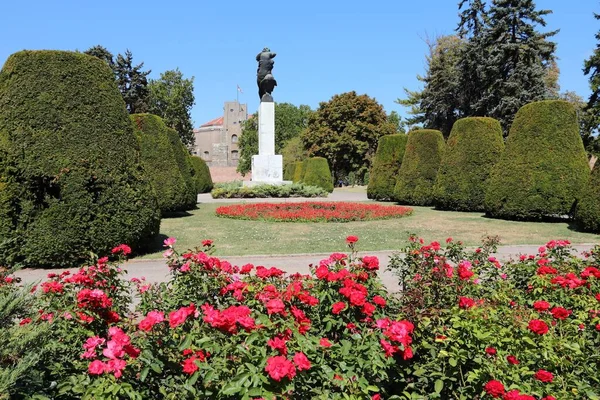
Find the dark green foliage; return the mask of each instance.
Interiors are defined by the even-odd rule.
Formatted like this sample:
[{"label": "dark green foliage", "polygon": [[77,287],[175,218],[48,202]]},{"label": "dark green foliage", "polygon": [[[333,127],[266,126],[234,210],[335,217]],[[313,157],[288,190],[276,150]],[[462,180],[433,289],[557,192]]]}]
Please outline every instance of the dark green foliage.
[{"label": "dark green foliage", "polygon": [[325,189],[315,186],[309,186],[302,183],[292,183],[294,184],[276,185],[262,184],[254,186],[244,186],[222,185],[213,189],[210,195],[214,198],[278,198],[301,197],[327,197],[328,193]]},{"label": "dark green foliage", "polygon": [[292,181],[295,183],[300,183],[302,180],[304,168],[304,163],[303,161],[299,161],[295,163],[294,173]]},{"label": "dark green foliage", "polygon": [[312,157],[307,160],[306,170],[304,175],[303,182],[306,185],[320,187],[329,192],[333,192],[333,180],[327,160],[321,157]]},{"label": "dark green foliage", "polygon": [[396,134],[392,135],[387,135],[380,138],[376,154],[373,161],[373,166],[370,172],[370,177],[367,189],[367,195],[369,199],[382,200],[390,200],[394,198],[394,189],[404,154],[408,135],[404,134]]},{"label": "dark green foliage", "polygon": [[284,166],[283,176],[283,180],[289,181],[293,181],[295,171],[297,163],[296,162],[292,162],[287,164]]},{"label": "dark green foliage", "polygon": [[574,204],[585,188],[589,180],[590,173],[586,155],[578,129],[577,115],[573,106],[565,101],[556,100],[531,103],[521,108],[516,116],[507,139],[505,151],[493,169],[487,185],[485,207],[488,215],[501,218],[538,220],[547,217],[557,217],[570,214]]},{"label": "dark green foliage", "polygon": [[400,203],[404,204],[419,205],[431,205],[433,202],[433,188],[442,156],[444,152],[445,146],[444,140],[441,132],[437,130],[417,130],[409,132],[404,155],[398,175],[398,179],[394,191],[394,199]]},{"label": "dark green foliage", "polygon": [[186,183],[175,157],[175,151],[167,133],[168,128],[160,117],[150,114],[133,114],[131,118],[140,146],[142,163],[149,177],[157,197],[159,207],[162,213],[189,209],[189,201],[186,195]]},{"label": "dark green foliage", "polygon": [[190,160],[192,164],[194,171],[193,180],[194,178],[196,191],[198,193],[207,193],[211,191],[213,187],[213,183],[209,168],[204,160],[199,157],[194,156],[190,156]]},{"label": "dark green foliage", "polygon": [[499,159],[504,148],[502,129],[498,120],[485,117],[471,117],[456,121],[447,142],[446,150],[442,158],[434,189],[434,199],[436,208],[447,210],[472,211],[483,211],[485,198],[485,184],[492,168]]},{"label": "dark green foliage", "polygon": [[133,57],[130,50],[126,50],[125,55],[119,54],[114,65],[114,72],[118,86],[126,105],[126,107],[130,114],[147,112],[149,107],[148,102],[149,93],[147,76],[151,71],[143,71],[143,62],[137,65],[133,65]]},{"label": "dark green foliage", "polygon": [[187,210],[196,208],[197,198],[197,194],[196,185],[193,178],[193,168],[189,153],[182,143],[178,133],[173,129],[167,127],[167,136],[172,146],[174,153],[176,163],[183,177],[184,183],[184,201],[182,209]]},{"label": "dark green foliage", "polygon": [[589,183],[583,192],[577,204],[574,217],[577,227],[582,230],[598,233],[600,232],[600,163],[596,162]]},{"label": "dark green foliage", "polygon": [[85,54],[99,58],[103,60],[114,70],[115,63],[114,62],[114,57],[112,53],[106,48],[100,45],[97,45],[90,48],[83,53]]},{"label": "dark green foliage", "polygon": [[[588,130],[597,134],[600,123],[600,31],[598,31],[595,36],[597,43],[593,53],[585,62],[583,71],[585,75],[589,75],[588,81],[592,92],[587,103],[587,111],[590,118],[590,122],[588,125]],[[594,17],[598,20],[600,20],[600,14],[594,14]]]},{"label": "dark green foliage", "polygon": [[73,267],[87,260],[91,251],[104,255],[114,246],[124,242],[137,249],[159,232],[160,214],[154,192],[140,161],[138,144],[124,104],[115,84],[111,71],[105,62],[85,54],[59,51],[21,51],[10,56],[0,74],[0,263],[42,267]]}]

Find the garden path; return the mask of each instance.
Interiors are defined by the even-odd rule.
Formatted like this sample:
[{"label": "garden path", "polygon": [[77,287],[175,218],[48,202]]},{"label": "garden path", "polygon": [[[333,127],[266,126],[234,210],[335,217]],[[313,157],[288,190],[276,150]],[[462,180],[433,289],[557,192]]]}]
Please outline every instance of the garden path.
[{"label": "garden path", "polygon": [[[285,256],[267,256],[263,255],[249,256],[231,256],[222,258],[236,265],[242,265],[248,263],[270,267],[274,266],[284,270],[289,273],[300,273],[305,274],[309,273],[309,264],[317,264],[322,259],[327,258],[329,254],[300,254]],[[150,282],[160,282],[168,280],[168,269],[164,260],[134,260],[127,261],[124,267],[128,272],[126,277],[144,277]],[[373,252],[362,252],[358,255],[374,255],[379,257],[382,274],[382,279],[388,290],[395,291],[399,289],[397,280],[391,272],[385,271],[390,257],[395,251],[375,251]],[[495,256],[501,261],[506,261],[521,254],[536,254],[539,246],[529,245],[519,246],[500,246]],[[23,269],[14,274],[22,278],[23,282],[29,283],[38,282],[44,280],[48,273],[61,273],[61,269],[52,270],[30,269]],[[591,250],[592,245],[575,245],[575,249],[579,252]]]}]

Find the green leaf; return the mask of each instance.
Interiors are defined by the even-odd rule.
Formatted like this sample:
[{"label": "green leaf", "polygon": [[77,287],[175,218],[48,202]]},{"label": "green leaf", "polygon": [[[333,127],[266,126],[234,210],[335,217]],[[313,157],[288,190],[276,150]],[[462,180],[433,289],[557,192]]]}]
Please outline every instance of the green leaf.
[{"label": "green leaf", "polygon": [[441,393],[442,389],[443,389],[444,383],[442,380],[439,379],[435,381],[434,387],[435,391],[437,394]]}]

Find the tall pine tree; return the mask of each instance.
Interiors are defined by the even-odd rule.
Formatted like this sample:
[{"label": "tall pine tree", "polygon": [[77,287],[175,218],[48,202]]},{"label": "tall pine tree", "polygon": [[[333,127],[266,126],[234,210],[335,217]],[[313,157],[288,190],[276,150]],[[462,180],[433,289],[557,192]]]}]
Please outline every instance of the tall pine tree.
[{"label": "tall pine tree", "polygon": [[[600,29],[595,37],[598,41],[594,52],[584,63],[584,67],[583,71],[585,75],[589,75],[589,80],[590,88],[592,91],[587,103],[586,111],[589,116],[588,128],[590,132],[597,134],[600,123]],[[600,14],[594,14],[594,17],[598,20],[600,20]]]},{"label": "tall pine tree", "polygon": [[148,100],[149,92],[147,75],[152,71],[143,71],[143,62],[137,65],[133,65],[133,57],[130,50],[126,50],[125,55],[120,54],[117,56],[114,68],[117,83],[130,114],[143,113],[148,111]]}]

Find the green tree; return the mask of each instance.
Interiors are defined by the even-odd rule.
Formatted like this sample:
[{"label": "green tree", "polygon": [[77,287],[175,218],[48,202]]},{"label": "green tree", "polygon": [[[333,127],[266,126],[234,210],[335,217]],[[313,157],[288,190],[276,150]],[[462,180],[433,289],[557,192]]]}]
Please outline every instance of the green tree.
[{"label": "green tree", "polygon": [[110,67],[114,72],[115,63],[113,54],[109,50],[104,47],[100,45],[96,45],[83,52],[84,53],[101,59],[105,61]]},{"label": "green tree", "polygon": [[572,91],[566,91],[559,95],[560,99],[567,101],[573,105],[577,113],[579,124],[579,131],[583,141],[584,146],[587,152],[596,156],[600,155],[600,142],[597,135],[597,120],[593,113],[592,109],[588,107],[588,103],[584,101],[584,99],[576,93]]},{"label": "green tree", "polygon": [[397,100],[398,103],[411,108],[409,112],[413,117],[408,120],[408,124],[422,124],[425,128],[441,130],[444,136],[448,136],[453,124],[460,116],[460,102],[462,90],[459,85],[459,71],[457,67],[464,42],[457,36],[441,36],[433,41],[427,41],[429,49],[429,54],[426,58],[426,73],[424,77],[417,76],[417,79],[424,83],[424,89],[420,92],[412,92],[406,89],[407,98]]},{"label": "green tree", "polygon": [[[589,131],[595,135],[598,133],[598,128],[600,125],[600,29],[595,36],[597,43],[593,53],[584,63],[583,71],[585,76],[589,75],[588,81],[592,92],[588,99],[586,110],[589,115],[589,119],[588,123],[589,127]],[[600,20],[600,14],[594,14],[595,19]]]},{"label": "green tree", "polygon": [[126,50],[125,55],[119,54],[116,59],[114,70],[118,86],[126,105],[127,109],[130,114],[143,113],[148,111],[148,97],[149,93],[147,76],[151,71],[143,71],[144,62],[137,65],[133,65],[133,58],[131,50]]},{"label": "green tree", "polygon": [[178,69],[161,72],[160,79],[152,80],[148,83],[149,95],[148,104],[150,113],[160,116],[168,126],[176,130],[185,146],[189,147],[194,145],[193,123],[191,117],[191,109],[195,103],[194,92],[194,77],[188,79],[184,78],[182,72]]},{"label": "green tree", "polygon": [[308,127],[301,135],[304,147],[311,157],[317,156],[327,158],[336,182],[353,172],[361,182],[371,166],[371,160],[376,150],[378,141],[381,136],[395,133],[394,127],[387,122],[387,116],[383,108],[375,99],[365,95],[358,95],[353,91],[333,96],[329,102],[322,102],[314,114],[309,118]]},{"label": "green tree", "polygon": [[[285,147],[291,139],[298,137],[302,131],[307,127],[309,118],[313,112],[308,105],[301,105],[298,107],[289,103],[275,103],[275,150],[276,154],[282,154]],[[251,170],[251,160],[252,156],[258,154],[258,114],[256,113],[244,123],[242,127],[242,133],[239,139],[238,146],[240,150],[240,157],[237,168],[237,171],[244,175]]]},{"label": "green tree", "polygon": [[391,111],[387,116],[387,122],[393,126],[395,130],[395,133],[405,133],[406,122],[402,121],[401,117],[398,113],[397,111]]}]

